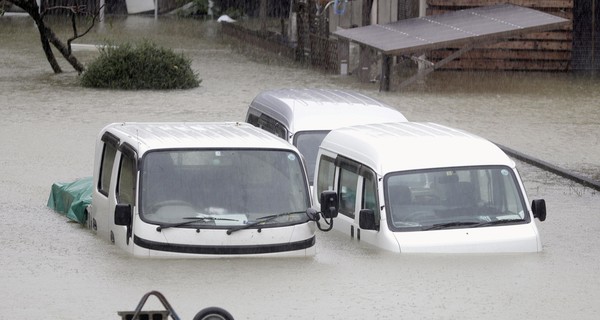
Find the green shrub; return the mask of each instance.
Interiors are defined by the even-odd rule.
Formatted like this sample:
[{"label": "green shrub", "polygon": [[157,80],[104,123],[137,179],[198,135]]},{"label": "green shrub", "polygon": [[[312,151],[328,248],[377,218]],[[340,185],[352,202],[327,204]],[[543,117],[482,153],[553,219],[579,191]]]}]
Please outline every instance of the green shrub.
[{"label": "green shrub", "polygon": [[170,49],[161,48],[149,41],[143,41],[138,44],[127,43],[117,46],[109,44],[100,50],[100,56],[87,66],[86,70],[81,77],[81,86],[88,87],[118,89],[185,89],[198,87],[201,81],[191,68],[191,61],[181,54],[176,54]]}]

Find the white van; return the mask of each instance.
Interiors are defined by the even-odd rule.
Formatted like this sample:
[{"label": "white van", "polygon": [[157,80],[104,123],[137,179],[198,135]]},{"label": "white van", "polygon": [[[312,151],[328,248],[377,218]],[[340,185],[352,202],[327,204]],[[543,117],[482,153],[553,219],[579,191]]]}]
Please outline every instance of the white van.
[{"label": "white van", "polygon": [[325,136],[331,129],[354,125],[384,122],[403,122],[407,120],[402,113],[392,107],[372,98],[357,92],[346,90],[297,88],[299,89],[280,89],[264,91],[257,95],[249,105],[246,117],[247,122],[272,133],[294,144],[305,158],[311,186],[318,147]]},{"label": "white van", "polygon": [[432,123],[416,123],[406,122],[365,125],[337,129],[330,132],[322,142],[318,152],[313,200],[317,207],[326,194],[337,195],[339,200],[336,204],[321,203],[321,211],[329,215],[339,214],[333,220],[333,228],[357,240],[394,252],[432,253],[534,252],[543,250],[534,218],[545,221],[546,212],[544,200],[533,200],[530,206],[521,180],[512,160],[494,144],[482,138],[463,131]]},{"label": "white van", "polygon": [[97,234],[137,257],[211,257],[280,255],[285,256],[306,256],[315,254],[315,225],[305,167],[297,149],[285,141],[246,123],[113,123],[102,129],[97,140],[91,206],[88,210],[88,224]]}]

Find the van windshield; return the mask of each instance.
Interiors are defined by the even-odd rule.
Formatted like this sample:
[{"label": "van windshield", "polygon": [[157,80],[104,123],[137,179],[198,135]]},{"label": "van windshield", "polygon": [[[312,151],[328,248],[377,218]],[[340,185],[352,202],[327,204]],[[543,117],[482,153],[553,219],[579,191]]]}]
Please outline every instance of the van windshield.
[{"label": "van windshield", "polygon": [[503,166],[491,167],[465,167],[415,171],[389,174],[385,178],[385,199],[390,229],[394,231],[437,230],[441,229],[473,227],[518,223],[528,223],[530,219],[513,170]]},{"label": "van windshield", "polygon": [[305,211],[310,206],[310,202],[304,170],[299,157],[296,153],[284,150],[244,149],[223,149],[197,150],[174,150],[149,152],[142,158],[140,185],[140,215],[145,222],[160,224],[178,224],[185,221],[193,221],[182,226],[215,228],[246,224],[266,216],[298,211],[298,214],[281,215],[281,218],[269,220],[269,224],[291,224],[304,222],[307,218]]},{"label": "van windshield", "polygon": [[303,156],[306,164],[308,177],[310,185],[313,185],[314,172],[316,165],[316,160],[319,147],[321,143],[329,131],[303,131],[295,134],[293,143],[298,149]]}]

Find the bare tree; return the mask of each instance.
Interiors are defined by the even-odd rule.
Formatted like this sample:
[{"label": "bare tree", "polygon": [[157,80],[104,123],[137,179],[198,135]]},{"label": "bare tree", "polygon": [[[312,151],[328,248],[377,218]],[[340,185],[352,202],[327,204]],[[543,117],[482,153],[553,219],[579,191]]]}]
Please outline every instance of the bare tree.
[{"label": "bare tree", "polygon": [[[43,50],[49,63],[55,73],[61,73],[62,71],[57,61],[50,45],[51,44],[56,48],[78,73],[82,73],[85,68],[72,53],[71,44],[73,40],[82,37],[90,31],[93,27],[98,18],[101,7],[91,15],[90,24],[87,29],[80,34],[77,28],[77,17],[83,15],[90,15],[86,10],[85,6],[75,5],[66,7],[64,6],[51,7],[44,9],[42,13],[35,0],[9,0],[15,5],[26,11],[31,16],[38,28],[40,35]],[[49,11],[59,9],[68,9],[71,20],[71,25],[73,33],[72,37],[68,39],[66,44],[58,38],[54,31],[45,24],[44,18]]]}]

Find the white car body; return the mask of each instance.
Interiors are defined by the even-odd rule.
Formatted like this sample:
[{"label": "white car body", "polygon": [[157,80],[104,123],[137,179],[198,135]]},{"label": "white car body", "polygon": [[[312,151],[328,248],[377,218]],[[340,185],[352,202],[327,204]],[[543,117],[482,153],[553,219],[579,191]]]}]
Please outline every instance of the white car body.
[{"label": "white car body", "polygon": [[339,215],[333,219],[333,229],[364,242],[389,251],[408,253],[538,252],[542,250],[540,236],[533,217],[545,220],[545,201],[533,200],[538,208],[532,211],[514,162],[493,143],[467,132],[432,123],[403,122],[354,126],[332,130],[324,139],[319,149],[314,177],[313,203],[318,207],[322,191],[333,190],[339,197]]},{"label": "white car body", "polygon": [[310,191],[302,159],[296,148],[290,144],[247,123],[113,123],[102,129],[97,140],[91,205],[87,224],[101,237],[115,244],[134,256],[191,258],[198,257],[311,256],[315,254],[315,223],[306,217],[306,209],[311,207]]}]

